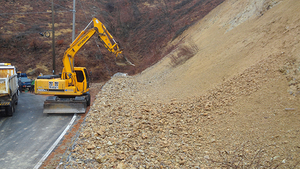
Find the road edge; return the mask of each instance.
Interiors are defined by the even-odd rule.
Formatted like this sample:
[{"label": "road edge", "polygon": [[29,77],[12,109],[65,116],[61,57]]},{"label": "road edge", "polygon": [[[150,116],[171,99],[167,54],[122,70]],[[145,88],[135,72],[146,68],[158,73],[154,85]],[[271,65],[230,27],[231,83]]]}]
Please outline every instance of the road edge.
[{"label": "road edge", "polygon": [[78,115],[74,114],[73,117],[66,128],[65,129],[53,144],[46,153],[34,167],[33,169],[39,169],[43,163],[52,152],[54,149],[65,135],[70,128],[73,124],[77,116]]}]

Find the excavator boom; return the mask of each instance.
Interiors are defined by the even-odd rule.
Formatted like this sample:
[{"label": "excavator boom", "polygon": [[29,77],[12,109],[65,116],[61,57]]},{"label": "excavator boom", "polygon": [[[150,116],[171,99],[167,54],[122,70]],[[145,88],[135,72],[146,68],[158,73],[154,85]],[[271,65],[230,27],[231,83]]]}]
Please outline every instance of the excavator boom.
[{"label": "excavator boom", "polygon": [[[89,80],[87,71],[85,67],[74,67],[74,58],[76,53],[81,49],[83,45],[87,43],[94,34],[97,34],[101,42],[103,43],[107,50],[114,54],[116,57],[116,65],[130,65],[135,66],[123,55],[123,51],[118,44],[107,30],[105,26],[98,19],[94,18],[92,20],[70,45],[64,54],[62,61],[64,66],[60,78],[55,75],[39,76],[35,82],[35,93],[45,95],[53,95],[48,97],[44,103],[44,113],[85,113],[86,107],[90,105],[89,84]],[[93,27],[90,29],[87,28],[93,23]]]}]

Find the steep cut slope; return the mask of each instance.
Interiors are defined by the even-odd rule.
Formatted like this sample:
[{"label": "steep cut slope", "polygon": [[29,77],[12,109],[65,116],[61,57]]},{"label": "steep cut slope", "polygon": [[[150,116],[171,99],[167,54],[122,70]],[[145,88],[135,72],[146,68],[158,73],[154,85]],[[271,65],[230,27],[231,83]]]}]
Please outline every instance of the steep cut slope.
[{"label": "steep cut slope", "polygon": [[69,158],[62,160],[62,166],[66,167],[81,168],[85,167],[98,168],[207,168],[223,167],[228,168],[296,168],[300,166],[300,134],[299,94],[300,40],[300,19],[298,11],[300,4],[299,0],[268,0],[264,1],[254,0],[227,0],[166,47],[164,52],[170,53],[157,64],[138,75],[130,77],[123,74],[116,75],[104,85],[87,116],[84,124],[79,132],[79,136],[72,146]]},{"label": "steep cut slope", "polygon": [[[294,52],[297,48],[293,43],[298,43],[297,34],[297,26],[298,16],[293,10],[281,11],[276,5],[282,1],[264,1],[266,3],[261,3],[262,1],[227,1],[228,8],[217,8],[202,20],[187,31],[176,41],[171,43],[168,47],[179,46],[169,54],[166,58],[153,68],[144,71],[140,77],[143,80],[149,80],[154,88],[160,88],[153,94],[170,96],[170,98],[180,98],[184,99],[188,96],[196,96],[209,89],[241,73],[249,67],[270,56],[274,55],[278,55],[284,52],[289,56],[293,54],[285,52],[286,50]],[[178,57],[176,52],[180,51],[180,46],[191,46],[191,50],[196,43],[198,50],[194,57],[188,60],[185,64],[174,67],[170,62],[172,62],[172,57]],[[291,28],[295,32],[290,32]],[[161,91],[166,92],[162,95]]]}]

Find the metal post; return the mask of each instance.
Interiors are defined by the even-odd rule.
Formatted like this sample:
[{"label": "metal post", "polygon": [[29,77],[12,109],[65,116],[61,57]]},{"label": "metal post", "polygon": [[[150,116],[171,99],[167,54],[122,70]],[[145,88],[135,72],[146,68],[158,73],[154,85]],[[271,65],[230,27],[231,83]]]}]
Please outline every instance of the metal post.
[{"label": "metal post", "polygon": [[[75,11],[76,13],[75,8],[75,0],[73,0],[73,23],[72,27],[73,25],[72,29],[73,27],[72,34],[72,43],[75,39]],[[73,59],[73,64],[72,62],[73,66],[74,68],[74,60],[76,59]]]},{"label": "metal post", "polygon": [[54,39],[55,41],[54,28],[54,9],[53,0],[52,1],[52,48],[53,62],[53,75],[55,75],[55,46]]},{"label": "metal post", "polygon": [[73,0],[73,24],[72,37],[72,43],[75,39],[75,11],[76,13],[75,8],[75,0]]}]

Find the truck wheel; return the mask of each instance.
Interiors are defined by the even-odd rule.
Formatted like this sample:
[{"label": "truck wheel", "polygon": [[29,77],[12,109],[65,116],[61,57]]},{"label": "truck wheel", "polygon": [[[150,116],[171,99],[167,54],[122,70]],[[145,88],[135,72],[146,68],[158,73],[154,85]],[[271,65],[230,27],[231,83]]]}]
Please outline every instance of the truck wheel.
[{"label": "truck wheel", "polygon": [[18,105],[18,95],[16,93],[14,97],[15,97],[15,105]]},{"label": "truck wheel", "polygon": [[11,104],[11,106],[7,106],[6,109],[6,116],[12,116],[15,110],[15,106],[14,108],[15,104]]}]

